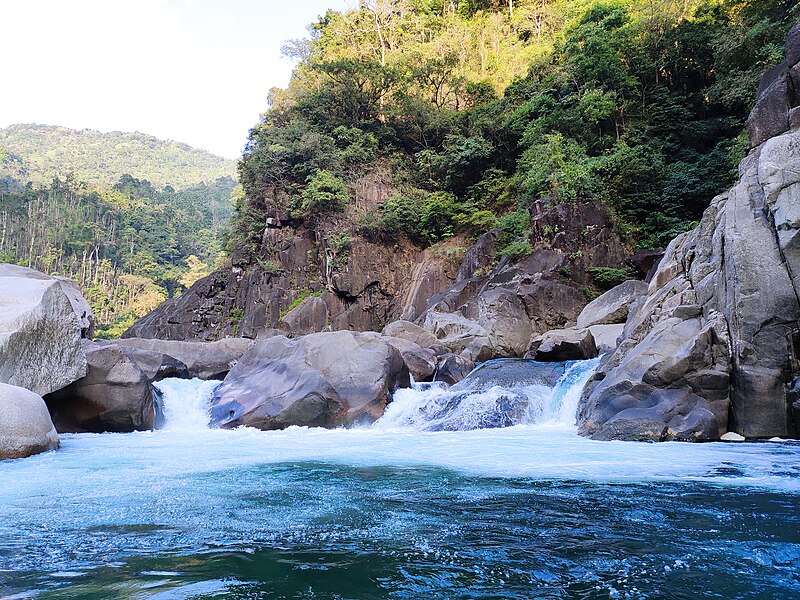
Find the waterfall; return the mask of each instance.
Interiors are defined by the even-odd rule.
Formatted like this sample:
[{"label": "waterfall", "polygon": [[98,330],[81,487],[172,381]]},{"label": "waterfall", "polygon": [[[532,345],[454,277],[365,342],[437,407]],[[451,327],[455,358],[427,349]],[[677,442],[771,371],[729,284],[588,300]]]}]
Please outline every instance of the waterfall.
[{"label": "waterfall", "polygon": [[[408,429],[424,431],[451,431],[505,427],[522,424],[555,424],[572,427],[575,423],[577,406],[582,390],[599,363],[599,359],[559,364],[563,374],[553,383],[544,377],[528,377],[517,382],[503,377],[496,378],[477,377],[478,369],[460,383],[451,387],[438,383],[417,385],[409,389],[397,390],[383,417],[373,427],[380,429]],[[552,364],[543,365],[527,361],[518,361],[532,370],[552,371]]]},{"label": "waterfall", "polygon": [[156,402],[159,415],[159,429],[189,431],[209,429],[210,413],[210,401],[215,390],[222,381],[214,380],[167,378],[153,384],[158,391]]}]

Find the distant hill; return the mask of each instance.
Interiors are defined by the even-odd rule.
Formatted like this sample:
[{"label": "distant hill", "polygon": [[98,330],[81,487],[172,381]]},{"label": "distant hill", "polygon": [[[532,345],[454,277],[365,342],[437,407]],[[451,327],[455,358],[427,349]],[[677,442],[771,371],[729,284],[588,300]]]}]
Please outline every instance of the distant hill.
[{"label": "distant hill", "polygon": [[140,179],[146,179],[155,187],[162,188],[168,185],[175,189],[182,189],[202,182],[211,183],[221,176],[236,177],[236,161],[223,158],[176,141],[165,141],[146,134],[118,132],[103,133],[95,130],[77,130],[56,126],[33,124],[16,124],[0,130],[0,179],[7,177],[48,184],[56,177],[65,177],[71,172],[77,181],[85,182],[91,187],[109,187],[117,183],[123,174],[131,174]]}]

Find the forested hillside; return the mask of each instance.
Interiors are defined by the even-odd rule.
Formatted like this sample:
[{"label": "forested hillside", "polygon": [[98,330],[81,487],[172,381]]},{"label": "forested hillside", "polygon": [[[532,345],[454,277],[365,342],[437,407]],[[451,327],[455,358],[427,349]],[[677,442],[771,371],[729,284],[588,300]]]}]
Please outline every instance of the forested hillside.
[{"label": "forested hillside", "polygon": [[0,132],[0,144],[9,143],[5,151],[0,150],[0,262],[11,262],[76,279],[94,310],[102,336],[114,336],[169,297],[177,295],[214,268],[223,250],[222,238],[232,212],[231,196],[237,183],[230,175],[232,162],[183,145],[138,134],[79,132],[58,127],[14,126]]},{"label": "forested hillside", "polygon": [[32,124],[16,124],[0,130],[0,186],[4,185],[4,178],[10,177],[47,185],[56,177],[63,178],[71,174],[73,180],[95,187],[112,187],[123,174],[135,174],[138,178],[147,180],[158,189],[167,186],[178,189],[204,182],[210,183],[218,178],[235,176],[235,162],[175,141],[165,141],[145,134],[117,132],[104,133],[92,130],[77,130],[55,126]]},{"label": "forested hillside", "polygon": [[310,27],[311,39],[288,43],[285,51],[299,61],[288,90],[272,90],[269,109],[253,131],[239,170],[248,201],[239,206],[235,232],[241,244],[258,247],[264,215],[284,211],[307,220],[339,210],[351,199],[354,178],[380,161],[390,170],[395,192],[378,213],[367,214],[354,228],[355,235],[388,241],[404,236],[423,247],[458,232],[475,235],[493,228],[501,229],[500,256],[520,257],[532,250],[528,239],[531,212],[562,203],[601,202],[613,211],[619,231],[638,247],[660,247],[696,221],[713,196],[734,181],[736,165],[746,146],[743,128],[761,72],[781,60],[784,36],[797,16],[797,3],[786,0],[467,0],[371,0],[344,14],[330,12]]}]

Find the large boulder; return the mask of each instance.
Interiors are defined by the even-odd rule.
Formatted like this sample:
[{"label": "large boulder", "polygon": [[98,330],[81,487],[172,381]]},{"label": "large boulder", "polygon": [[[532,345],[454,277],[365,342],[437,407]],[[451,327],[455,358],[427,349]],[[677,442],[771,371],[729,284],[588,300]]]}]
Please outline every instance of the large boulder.
[{"label": "large boulder", "polygon": [[63,280],[49,276],[34,270],[3,263],[0,267],[0,381],[25,388],[42,395],[64,387],[86,374],[86,359],[80,344],[82,332],[91,330],[91,312],[74,287]]},{"label": "large boulder", "polygon": [[254,344],[254,340],[243,338],[225,338],[214,342],[165,340],[141,338],[127,338],[113,341],[117,346],[135,348],[171,357],[180,363],[175,367],[180,369],[180,364],[185,365],[186,371],[178,376],[193,377],[204,379],[221,379],[225,376],[248,349]]},{"label": "large boulder", "polygon": [[360,334],[346,331],[313,334],[295,339],[278,336],[259,341],[245,353],[216,391],[212,400],[212,424],[227,428],[245,425],[267,430],[284,428],[293,425],[333,427],[372,423],[380,417],[395,388],[409,385],[409,374],[400,352],[374,334]]},{"label": "large boulder", "polygon": [[416,382],[423,382],[430,381],[436,372],[438,362],[436,354],[428,348],[424,348],[413,342],[403,338],[392,337],[388,336],[381,336],[381,339],[399,351],[408,369],[410,374]]},{"label": "large boulder", "polygon": [[800,426],[792,409],[792,384],[800,373],[800,301],[800,138],[799,123],[791,119],[798,101],[795,82],[800,81],[800,27],[795,27],[790,35],[786,61],[765,75],[758,90],[758,101],[748,122],[751,150],[739,166],[740,179],[731,190],[713,199],[697,228],[674,239],[667,248],[645,298],[631,307],[619,346],[604,358],[594,379],[585,390],[579,410],[582,433],[599,438],[662,438],[690,439],[713,440],[730,431],[752,439],[800,435]]},{"label": "large boulder", "polygon": [[39,395],[20,387],[0,383],[0,453],[0,459],[23,458],[59,447],[59,439],[43,399]]},{"label": "large boulder", "polygon": [[593,335],[589,329],[571,328],[552,330],[541,336],[535,336],[531,340],[528,356],[540,362],[560,362],[574,360],[585,360],[597,357],[598,352]]},{"label": "large boulder", "polygon": [[448,353],[439,356],[434,377],[434,381],[442,382],[451,385],[456,384],[468,376],[471,371],[475,368],[474,362],[461,356],[452,353]]},{"label": "large boulder", "polygon": [[645,282],[636,280],[628,280],[606,292],[588,304],[578,316],[577,323],[578,328],[586,328],[596,325],[624,323],[627,319],[629,306],[647,294],[649,285]]},{"label": "large boulder", "polygon": [[127,432],[152,429],[154,424],[154,399],[150,381],[140,368],[127,348],[111,345],[104,345],[86,342],[85,349],[88,362],[88,375],[65,388],[46,396],[46,401],[58,432]]},{"label": "large boulder", "polygon": [[401,320],[397,320],[392,322],[385,326],[381,333],[382,335],[397,338],[401,338],[410,341],[423,348],[429,349],[438,355],[446,353],[447,349],[444,346],[433,334],[422,327],[409,321]]}]

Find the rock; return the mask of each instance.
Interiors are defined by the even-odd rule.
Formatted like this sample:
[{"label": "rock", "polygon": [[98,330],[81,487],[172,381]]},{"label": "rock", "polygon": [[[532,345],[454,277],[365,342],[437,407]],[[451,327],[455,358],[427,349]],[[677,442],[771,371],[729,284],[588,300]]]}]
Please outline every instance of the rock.
[{"label": "rock", "polygon": [[2,264],[0,268],[0,381],[25,388],[42,395],[64,387],[86,374],[86,359],[80,344],[82,326],[91,320],[84,308],[80,308],[80,316],[74,312],[73,303],[80,305],[74,288],[64,281],[27,268]]},{"label": "rock", "polygon": [[88,364],[87,376],[62,389],[48,395],[45,399],[58,432],[127,432],[153,429],[154,420],[154,403],[151,383],[130,354],[128,348],[112,345],[104,345],[86,342],[85,347]]},{"label": "rock", "polygon": [[430,349],[424,348],[413,342],[406,339],[381,335],[381,339],[399,351],[408,369],[410,374],[416,382],[426,382],[431,380],[436,371],[437,363],[437,355]]},{"label": "rock", "polygon": [[465,348],[477,340],[488,345],[489,332],[484,327],[458,313],[444,313],[431,311],[425,314],[424,328],[431,333],[451,352],[457,354],[463,352]]},{"label": "rock", "polygon": [[645,383],[625,380],[605,388],[608,397],[595,396],[599,404],[590,406],[590,416],[581,420],[581,434],[590,433],[593,439],[604,440],[670,441],[706,441],[719,439],[719,424],[714,414],[702,398],[693,394],[687,389],[658,389]]},{"label": "rock", "polygon": [[544,363],[521,359],[497,359],[482,364],[471,372],[468,376],[453,386],[452,390],[475,390],[482,391],[497,386],[505,388],[519,388],[536,385],[540,385],[552,388],[566,372],[567,364],[554,362]]},{"label": "rock", "polygon": [[582,311],[577,319],[577,327],[582,328],[587,328],[593,325],[612,324],[624,323],[627,319],[629,306],[643,296],[647,294],[649,285],[644,282],[636,280],[628,280],[606,292],[588,304]]},{"label": "rock", "polygon": [[214,379],[223,379],[245,352],[254,344],[253,340],[242,338],[226,338],[212,342],[163,340],[135,338],[115,339],[114,344],[124,347],[140,349],[166,355],[185,365],[187,370],[185,375],[181,375],[189,378]]},{"label": "rock", "polygon": [[416,324],[403,320],[398,320],[388,324],[381,332],[382,335],[397,338],[401,338],[414,343],[423,348],[430,349],[437,355],[446,353],[448,351],[441,342],[430,332]]},{"label": "rock", "polygon": [[532,346],[530,352],[536,361],[545,362],[560,362],[572,360],[584,360],[598,357],[598,352],[593,335],[589,329],[570,328],[550,331],[542,336],[534,338],[531,342]]},{"label": "rock", "polygon": [[285,331],[293,335],[303,335],[321,331],[329,325],[330,321],[330,315],[325,301],[320,296],[313,296],[305,299],[296,307],[285,314],[281,320],[281,324]]},{"label": "rock", "polygon": [[23,458],[60,447],[59,439],[43,399],[37,394],[21,387],[0,383],[0,411],[3,415],[0,419],[0,459]]},{"label": "rock", "polygon": [[614,350],[618,345],[618,341],[624,330],[624,324],[608,324],[604,325],[595,325],[588,327],[594,338],[597,349],[599,354],[604,354]]},{"label": "rock", "polygon": [[731,442],[743,442],[747,439],[743,436],[734,432],[727,432],[720,437],[720,441]]},{"label": "rock", "polygon": [[434,377],[434,381],[439,381],[451,385],[455,384],[462,380],[475,368],[475,364],[470,360],[454,354],[450,353],[439,356],[436,371]]},{"label": "rock", "polygon": [[333,427],[372,423],[382,415],[393,391],[398,387],[409,385],[409,374],[399,351],[375,335],[341,331],[313,334],[295,339],[278,336],[259,341],[245,353],[217,390],[212,400],[212,424],[227,428],[245,425],[267,430],[284,428],[292,425]]},{"label": "rock", "polygon": [[664,249],[653,249],[649,250],[640,250],[630,257],[626,262],[633,267],[641,279],[648,283],[650,282],[658,267],[659,262],[663,257],[664,253]]},{"label": "rock", "polygon": [[531,323],[522,301],[515,292],[501,287],[496,287],[482,292],[462,309],[463,316],[478,323],[487,330],[487,345],[470,343],[466,348],[466,357],[474,361],[481,361],[492,358],[505,357],[521,357],[525,352],[532,333]]}]

